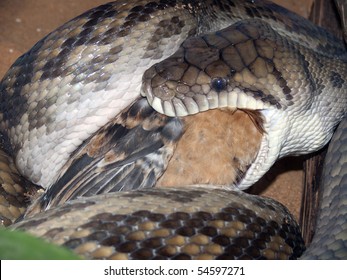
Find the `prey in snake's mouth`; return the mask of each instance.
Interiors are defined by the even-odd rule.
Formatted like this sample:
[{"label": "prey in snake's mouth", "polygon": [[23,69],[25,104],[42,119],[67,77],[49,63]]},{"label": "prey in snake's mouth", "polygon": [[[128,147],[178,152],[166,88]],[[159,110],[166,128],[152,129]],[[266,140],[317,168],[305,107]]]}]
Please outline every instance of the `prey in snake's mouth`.
[{"label": "prey in snake's mouth", "polygon": [[[260,120],[255,122],[262,132],[262,138],[257,155],[242,178],[231,185],[243,190],[248,188],[265,174],[278,158],[291,154],[303,154],[314,151],[324,146],[329,140],[336,125],[343,116],[344,106],[325,112],[315,109],[323,101],[321,95],[325,89],[325,94],[333,94],[316,74],[322,61],[326,61],[327,66],[324,70],[328,74],[333,70],[329,65],[329,54],[319,53],[320,57],[305,45],[294,44],[288,35],[280,34],[264,21],[255,19],[242,21],[215,33],[187,39],[174,55],[148,69],[143,76],[142,95],[147,97],[148,101],[155,110],[166,115],[183,117],[196,114],[217,108],[246,110],[257,116],[254,120]],[[343,70],[343,64],[336,61],[337,65]]]}]

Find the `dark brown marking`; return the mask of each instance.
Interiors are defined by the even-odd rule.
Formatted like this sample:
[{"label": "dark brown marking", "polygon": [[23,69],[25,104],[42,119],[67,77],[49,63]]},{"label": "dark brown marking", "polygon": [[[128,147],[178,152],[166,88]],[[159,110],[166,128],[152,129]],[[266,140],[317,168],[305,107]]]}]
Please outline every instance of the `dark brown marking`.
[{"label": "dark brown marking", "polygon": [[217,235],[219,236],[216,236],[212,238],[212,242],[213,242],[224,247],[230,245],[231,241],[230,243],[230,238],[226,236],[222,235]]},{"label": "dark brown marking", "polygon": [[100,244],[106,246],[115,247],[122,242],[123,242],[122,238],[119,236],[113,235],[101,241]]},{"label": "dark brown marking", "polygon": [[85,238],[86,241],[89,241],[102,240],[108,236],[107,232],[103,231],[96,231],[92,233]]},{"label": "dark brown marking", "polygon": [[239,258],[242,254],[243,252],[242,248],[234,244],[232,244],[225,249],[226,253],[223,254],[217,257],[218,260],[226,260],[235,259]]},{"label": "dark brown marking", "polygon": [[138,247],[137,243],[132,241],[127,241],[125,242],[120,244],[116,246],[117,251],[124,253],[131,253],[131,252],[136,250]]},{"label": "dark brown marking", "polygon": [[201,219],[194,218],[190,219],[184,222],[184,225],[188,227],[200,228],[201,227],[204,225],[204,219]]},{"label": "dark brown marking", "polygon": [[144,260],[153,259],[154,255],[152,250],[147,248],[141,248],[141,249],[134,251],[136,252],[131,253],[131,257],[135,259],[142,260]]},{"label": "dark brown marking", "polygon": [[196,230],[194,228],[186,226],[182,226],[184,227],[181,227],[177,229],[176,229],[175,233],[183,236],[190,237],[196,234]]},{"label": "dark brown marking", "polygon": [[203,234],[207,236],[212,237],[216,236],[218,233],[215,227],[210,226],[206,226],[202,228],[199,231],[199,233]]},{"label": "dark brown marking", "polygon": [[141,245],[146,248],[150,248],[153,249],[158,248],[164,245],[163,242],[162,238],[158,237],[151,237],[153,238],[148,238],[145,240],[141,242]]},{"label": "dark brown marking", "polygon": [[190,255],[182,253],[181,253],[177,255],[172,258],[174,260],[189,260],[193,258],[190,256]]},{"label": "dark brown marking", "polygon": [[172,220],[172,219],[170,220],[166,220],[160,223],[160,226],[164,228],[175,229],[180,228],[182,225],[181,221],[177,220]]},{"label": "dark brown marking", "polygon": [[190,218],[190,214],[183,212],[173,212],[175,213],[171,213],[169,216],[170,219],[184,220],[188,220]]},{"label": "dark brown marking", "polygon": [[75,249],[76,248],[82,244],[83,244],[84,240],[80,238],[78,239],[71,239],[67,241],[63,244],[64,246],[71,249]]},{"label": "dark brown marking", "polygon": [[251,245],[260,249],[265,249],[266,247],[266,242],[264,240],[258,239],[254,239],[256,240],[252,240]]},{"label": "dark brown marking", "polygon": [[260,250],[257,248],[253,246],[249,246],[251,247],[248,247],[245,251],[247,255],[251,256],[251,259],[257,259],[261,256],[260,254]]},{"label": "dark brown marking", "polygon": [[345,81],[340,74],[334,71],[331,71],[330,78],[330,82],[331,82],[333,87],[338,88],[342,88],[343,84],[344,86]]}]

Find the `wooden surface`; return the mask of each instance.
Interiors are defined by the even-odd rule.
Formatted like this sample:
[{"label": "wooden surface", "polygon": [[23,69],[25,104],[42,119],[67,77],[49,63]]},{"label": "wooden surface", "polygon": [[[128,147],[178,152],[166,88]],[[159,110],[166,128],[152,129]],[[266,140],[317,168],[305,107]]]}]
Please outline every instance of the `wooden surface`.
[{"label": "wooden surface", "polygon": [[[319,205],[319,201],[322,189],[322,175],[325,156],[327,151],[327,147],[326,147],[308,157],[304,164],[304,184],[301,207],[300,217],[299,222],[301,226],[303,236],[306,244],[310,243],[312,239],[316,222],[316,216]],[[316,24],[325,28],[339,37],[342,38],[342,28],[338,13],[333,1],[329,0],[316,0],[313,5],[311,14],[309,18]]]}]

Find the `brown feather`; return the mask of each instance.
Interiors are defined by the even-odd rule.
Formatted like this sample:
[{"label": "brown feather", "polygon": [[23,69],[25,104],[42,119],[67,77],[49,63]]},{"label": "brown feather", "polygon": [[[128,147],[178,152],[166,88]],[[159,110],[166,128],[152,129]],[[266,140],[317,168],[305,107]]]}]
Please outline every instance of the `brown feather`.
[{"label": "brown feather", "polygon": [[217,109],[182,118],[185,126],[185,132],[180,140],[164,174],[158,181],[157,186],[162,187],[196,184],[218,184],[229,185],[238,181],[242,175],[253,161],[258,153],[263,132],[263,120],[261,114],[255,111],[227,110]]}]

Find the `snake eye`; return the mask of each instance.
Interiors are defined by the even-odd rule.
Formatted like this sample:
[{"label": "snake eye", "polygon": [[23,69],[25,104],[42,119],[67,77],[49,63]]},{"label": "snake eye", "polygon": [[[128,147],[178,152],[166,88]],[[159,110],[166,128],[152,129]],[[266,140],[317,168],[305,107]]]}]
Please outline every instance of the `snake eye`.
[{"label": "snake eye", "polygon": [[228,83],[226,79],[225,78],[217,77],[212,80],[211,84],[212,90],[213,88],[216,92],[220,92],[225,89],[226,89]]}]

